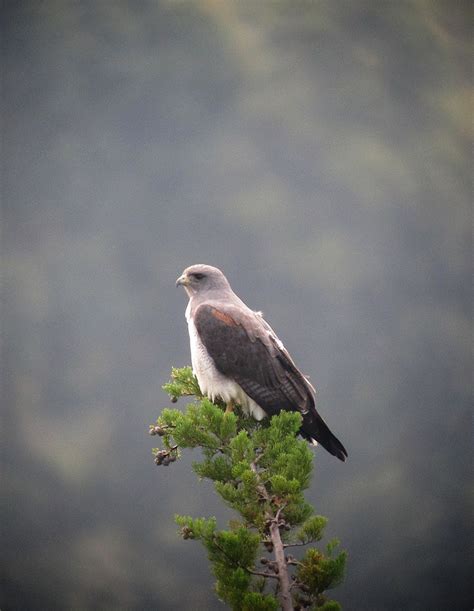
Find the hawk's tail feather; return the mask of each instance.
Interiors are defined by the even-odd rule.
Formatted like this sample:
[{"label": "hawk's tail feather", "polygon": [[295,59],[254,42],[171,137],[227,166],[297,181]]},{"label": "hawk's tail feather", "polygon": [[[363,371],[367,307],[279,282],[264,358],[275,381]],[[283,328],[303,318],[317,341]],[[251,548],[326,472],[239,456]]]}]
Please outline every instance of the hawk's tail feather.
[{"label": "hawk's tail feather", "polygon": [[310,412],[304,415],[301,430],[301,435],[305,438],[312,442],[316,441],[326,449],[331,454],[335,456],[340,460],[344,462],[348,455],[346,450],[343,445],[330,430],[322,418],[316,413]]}]

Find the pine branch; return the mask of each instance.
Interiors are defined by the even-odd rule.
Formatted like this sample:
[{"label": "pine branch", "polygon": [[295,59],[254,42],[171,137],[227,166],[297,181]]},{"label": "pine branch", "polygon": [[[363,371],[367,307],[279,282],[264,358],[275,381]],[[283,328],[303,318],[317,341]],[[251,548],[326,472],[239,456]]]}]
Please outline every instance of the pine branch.
[{"label": "pine branch", "polygon": [[222,553],[231,564],[237,568],[241,568],[247,572],[252,575],[259,576],[266,578],[280,579],[277,574],[268,572],[258,571],[245,566],[243,566],[239,563],[230,558],[223,548],[215,541],[213,543],[216,548]]}]

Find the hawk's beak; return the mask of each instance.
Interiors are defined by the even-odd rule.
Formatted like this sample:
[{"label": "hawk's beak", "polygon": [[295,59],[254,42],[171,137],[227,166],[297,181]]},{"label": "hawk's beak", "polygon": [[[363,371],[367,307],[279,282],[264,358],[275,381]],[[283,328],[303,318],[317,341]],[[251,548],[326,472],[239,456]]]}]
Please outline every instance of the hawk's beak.
[{"label": "hawk's beak", "polygon": [[187,277],[188,276],[182,275],[176,280],[176,286],[187,286],[189,282],[189,281]]}]

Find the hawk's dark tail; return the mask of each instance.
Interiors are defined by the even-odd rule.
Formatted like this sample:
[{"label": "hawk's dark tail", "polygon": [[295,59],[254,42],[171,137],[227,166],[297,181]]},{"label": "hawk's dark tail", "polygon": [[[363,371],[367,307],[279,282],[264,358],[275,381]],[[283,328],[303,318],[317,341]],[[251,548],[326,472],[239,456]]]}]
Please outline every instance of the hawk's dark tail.
[{"label": "hawk's dark tail", "polygon": [[310,411],[303,416],[303,421],[301,429],[301,435],[310,441],[314,439],[319,443],[331,454],[335,456],[342,461],[345,461],[348,455],[346,450],[342,444],[330,430],[324,421],[316,411]]}]

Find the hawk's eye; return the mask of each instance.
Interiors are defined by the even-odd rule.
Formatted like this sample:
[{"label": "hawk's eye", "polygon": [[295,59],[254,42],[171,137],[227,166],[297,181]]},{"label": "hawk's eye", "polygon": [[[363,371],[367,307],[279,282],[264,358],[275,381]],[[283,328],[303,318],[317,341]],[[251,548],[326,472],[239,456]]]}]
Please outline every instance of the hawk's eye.
[{"label": "hawk's eye", "polygon": [[202,280],[205,276],[205,274],[201,273],[193,273],[192,276],[197,280]]}]

